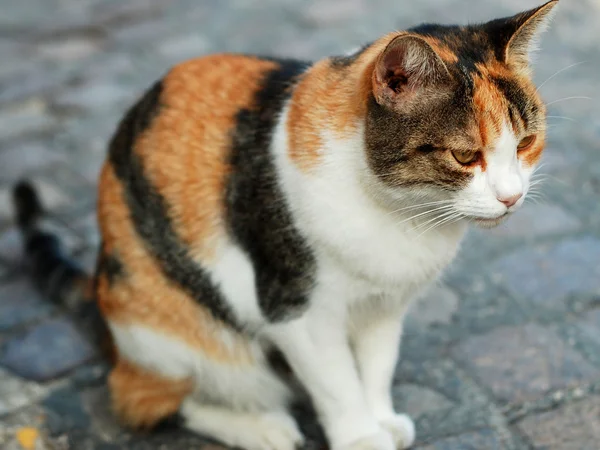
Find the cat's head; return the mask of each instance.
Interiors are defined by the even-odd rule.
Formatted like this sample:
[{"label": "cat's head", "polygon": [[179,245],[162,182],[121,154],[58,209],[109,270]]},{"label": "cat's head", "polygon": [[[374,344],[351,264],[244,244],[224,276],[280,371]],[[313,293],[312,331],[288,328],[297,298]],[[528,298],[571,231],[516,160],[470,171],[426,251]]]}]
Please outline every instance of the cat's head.
[{"label": "cat's head", "polygon": [[545,107],[531,79],[530,54],[535,45],[536,38],[548,21],[557,0],[553,0],[540,7],[509,18],[495,20],[481,25],[461,26],[424,25],[388,37],[371,64],[370,91],[366,116],[365,133],[368,165],[381,182],[391,190],[428,193],[425,198],[447,201],[448,208],[484,226],[493,226],[521,206],[530,187],[530,178],[538,163],[544,147],[546,124]]}]

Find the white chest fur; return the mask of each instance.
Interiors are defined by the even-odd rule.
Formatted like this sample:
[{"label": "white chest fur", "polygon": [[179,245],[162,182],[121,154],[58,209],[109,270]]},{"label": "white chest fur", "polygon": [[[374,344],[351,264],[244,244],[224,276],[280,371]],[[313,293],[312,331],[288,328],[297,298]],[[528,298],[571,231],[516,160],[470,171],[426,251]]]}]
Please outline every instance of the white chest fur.
[{"label": "white chest fur", "polygon": [[346,273],[348,284],[370,285],[374,291],[405,291],[410,294],[434,280],[455,255],[465,230],[464,224],[460,223],[423,233],[427,228],[383,209],[367,194],[361,174],[367,171],[360,129],[352,139],[339,140],[325,132],[321,136],[326,145],[315,168],[309,173],[302,173],[288,157],[285,127],[280,124],[274,136],[273,149],[281,176],[282,186],[286,193],[298,226],[311,243],[319,259],[328,261],[323,266],[337,265],[340,273]]}]

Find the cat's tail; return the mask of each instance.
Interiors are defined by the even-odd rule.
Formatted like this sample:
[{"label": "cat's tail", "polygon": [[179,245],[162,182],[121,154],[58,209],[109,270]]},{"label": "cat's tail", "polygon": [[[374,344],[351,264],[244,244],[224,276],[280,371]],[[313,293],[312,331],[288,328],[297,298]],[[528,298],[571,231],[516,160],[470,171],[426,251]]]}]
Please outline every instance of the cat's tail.
[{"label": "cat's tail", "polygon": [[77,324],[84,334],[103,351],[111,352],[111,345],[105,322],[101,315],[94,297],[93,278],[68,255],[58,235],[48,230],[45,224],[47,217],[36,189],[27,181],[21,181],[14,186],[13,197],[16,222],[23,236],[24,244],[25,263],[36,285],[47,298],[58,306],[63,307],[75,316]]}]

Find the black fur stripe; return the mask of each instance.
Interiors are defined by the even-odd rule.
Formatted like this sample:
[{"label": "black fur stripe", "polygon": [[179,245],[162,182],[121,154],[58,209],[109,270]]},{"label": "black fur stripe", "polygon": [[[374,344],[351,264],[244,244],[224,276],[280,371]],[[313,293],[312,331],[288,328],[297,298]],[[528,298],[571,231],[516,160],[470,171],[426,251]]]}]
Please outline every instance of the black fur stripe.
[{"label": "black fur stripe", "polygon": [[365,44],[350,55],[346,55],[334,56],[330,58],[332,65],[337,68],[343,68],[351,66],[372,44],[372,42]]},{"label": "black fur stripe", "polygon": [[133,150],[133,146],[138,135],[148,127],[160,108],[161,83],[157,83],[126,115],[110,144],[110,160],[117,176],[124,186],[126,203],[130,209],[134,227],[168,279],[180,287],[199,303],[208,308],[216,318],[237,328],[237,324],[220,291],[210,280],[208,274],[191,257],[186,246],[176,232],[170,218],[168,206],[165,200],[149,180],[144,171],[143,163]]},{"label": "black fur stripe", "polygon": [[529,123],[529,117],[532,113],[529,102],[529,97],[518,84],[517,82],[505,78],[493,77],[492,80],[509,102],[518,112],[520,118],[523,122],[526,129]]},{"label": "black fur stripe", "polygon": [[260,90],[256,96],[253,108],[239,111],[237,118],[237,125],[233,135],[231,163],[233,167],[227,186],[228,222],[232,234],[240,246],[246,251],[254,266],[256,288],[260,306],[266,317],[272,321],[284,320],[299,312],[308,300],[308,295],[314,282],[315,262],[312,252],[294,225],[284,194],[278,184],[276,169],[269,149],[273,130],[285,101],[291,94],[290,88],[297,76],[305,70],[306,63],[279,60],[280,67],[265,76]]}]

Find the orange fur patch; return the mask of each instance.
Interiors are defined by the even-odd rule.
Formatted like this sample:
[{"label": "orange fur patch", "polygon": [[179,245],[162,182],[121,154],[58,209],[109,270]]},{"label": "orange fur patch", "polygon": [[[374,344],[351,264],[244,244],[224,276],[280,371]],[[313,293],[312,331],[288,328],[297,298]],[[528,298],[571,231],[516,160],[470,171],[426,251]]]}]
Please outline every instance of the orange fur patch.
[{"label": "orange fur patch", "polygon": [[503,122],[508,121],[506,99],[492,82],[488,79],[482,76],[474,76],[474,90],[473,99],[480,140],[481,146],[484,150],[487,148],[499,138],[502,128]]},{"label": "orange fur patch", "polygon": [[329,60],[322,60],[314,65],[302,78],[295,90],[290,102],[287,123],[289,154],[292,160],[301,169],[307,171],[314,167],[320,160],[320,150],[322,146],[322,133],[325,129],[341,139],[354,130],[365,109],[366,101],[363,97],[364,93],[358,89],[359,75],[351,70],[343,71],[332,67]]},{"label": "orange fur patch", "polygon": [[355,64],[342,69],[333,67],[330,60],[326,59],[318,62],[305,73],[295,88],[290,102],[287,120],[288,144],[288,153],[292,161],[302,170],[307,172],[319,164],[321,158],[322,132],[327,131],[342,139],[353,133],[366,112],[367,99],[372,91],[371,79],[377,57],[391,40],[399,35],[399,33],[390,33],[373,44],[361,54]]},{"label": "orange fur patch", "polygon": [[209,260],[214,252],[215,237],[223,231],[223,207],[226,178],[230,170],[229,162],[230,132],[235,126],[236,115],[240,109],[251,107],[256,92],[266,72],[277,67],[276,63],[246,56],[224,55],[213,55],[186,62],[177,66],[164,78],[159,110],[149,129],[144,132],[135,145],[135,152],[141,156],[146,174],[169,205],[169,211],[179,235],[190,247],[192,255],[204,261]]},{"label": "orange fur patch", "polygon": [[445,44],[439,40],[433,37],[427,36],[421,36],[432,48],[439,57],[446,63],[453,64],[458,62],[458,56]]},{"label": "orange fur patch", "polygon": [[152,427],[162,420],[176,413],[186,396],[192,392],[193,384],[190,380],[176,380],[158,376],[120,358],[111,373],[109,379],[113,408],[118,417],[127,425],[131,427],[144,429]]},{"label": "orange fur patch", "polygon": [[127,275],[111,285],[105,276],[100,276],[97,283],[97,296],[100,307],[105,317],[112,322],[125,325],[132,324],[142,325],[175,339],[179,339],[215,361],[239,365],[252,363],[253,358],[245,338],[215,319],[207,309],[193,300],[179,287],[166,279],[158,265],[147,251],[144,244],[133,228],[129,210],[123,199],[123,189],[111,166],[107,164],[103,169],[100,181],[99,219],[103,240],[103,251],[109,254],[117,253]]}]

